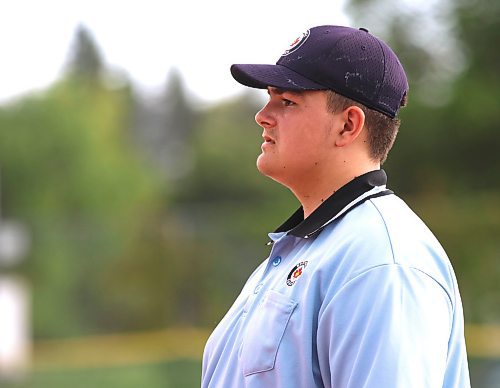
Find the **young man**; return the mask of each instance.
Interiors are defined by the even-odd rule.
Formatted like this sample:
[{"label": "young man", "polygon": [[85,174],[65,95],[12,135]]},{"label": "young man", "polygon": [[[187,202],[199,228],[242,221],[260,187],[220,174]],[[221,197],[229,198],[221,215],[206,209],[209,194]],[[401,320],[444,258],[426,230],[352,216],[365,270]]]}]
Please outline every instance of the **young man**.
[{"label": "young man", "polygon": [[404,202],[386,188],[386,174],[380,167],[393,143],[399,124],[397,113],[407,100],[408,84],[404,70],[393,51],[383,42],[365,30],[336,26],[320,26],[309,29],[289,47],[275,65],[232,65],[231,72],[236,81],[251,87],[268,89],[269,101],[256,116],[256,121],[263,129],[262,151],[257,160],[258,171],[289,188],[303,206],[270,236],[270,256],[252,274],[234,304],[207,341],[203,361],[202,387],[228,387],[277,388],[283,387],[384,388],[461,388],[470,386],[463,330],[463,312],[456,279],[446,254],[434,236]]}]

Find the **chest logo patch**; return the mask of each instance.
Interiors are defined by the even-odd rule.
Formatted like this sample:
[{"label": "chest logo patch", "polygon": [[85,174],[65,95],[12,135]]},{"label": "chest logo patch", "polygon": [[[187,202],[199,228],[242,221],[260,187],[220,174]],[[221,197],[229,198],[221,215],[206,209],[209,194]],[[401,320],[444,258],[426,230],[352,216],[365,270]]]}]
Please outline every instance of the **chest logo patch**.
[{"label": "chest logo patch", "polygon": [[297,280],[302,274],[308,263],[307,261],[303,261],[303,262],[298,263],[289,273],[287,277],[286,284],[289,286],[293,286]]}]

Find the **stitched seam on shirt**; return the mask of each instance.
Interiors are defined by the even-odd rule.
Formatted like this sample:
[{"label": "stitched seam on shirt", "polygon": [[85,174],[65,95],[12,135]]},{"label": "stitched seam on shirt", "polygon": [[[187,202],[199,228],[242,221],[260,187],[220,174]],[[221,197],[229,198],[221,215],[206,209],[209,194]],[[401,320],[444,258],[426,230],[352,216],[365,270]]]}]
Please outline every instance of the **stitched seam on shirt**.
[{"label": "stitched seam on shirt", "polygon": [[383,215],[379,209],[373,201],[371,198],[368,202],[375,208],[381,219],[384,225],[385,230],[387,235],[387,239],[388,239],[390,245],[393,262],[395,264],[397,264],[395,255],[394,250],[393,244],[389,230],[387,224]]},{"label": "stitched seam on shirt", "polygon": [[409,269],[413,271],[417,271],[424,275],[430,279],[438,285],[446,294],[450,302],[452,310],[454,310],[454,305],[451,297],[449,293],[445,287],[436,279],[432,276],[426,272],[420,269],[413,266],[409,266],[398,263],[385,263],[383,264],[377,265],[370,267],[346,281],[338,291],[336,294],[337,295],[344,291],[343,290],[349,286],[351,282],[352,282],[360,277],[365,275],[373,270],[383,267],[395,266]]},{"label": "stitched seam on shirt", "polygon": [[422,273],[433,280],[435,282],[441,287],[448,297],[449,301],[450,299],[450,304],[452,308],[452,312],[454,312],[454,308],[455,304],[452,297],[444,285],[438,280],[433,276],[425,271],[419,268],[411,266],[408,266],[408,268],[418,271]]},{"label": "stitched seam on shirt", "polygon": [[[417,267],[411,266],[407,266],[403,265],[396,260],[396,255],[395,255],[392,241],[391,236],[387,224],[383,215],[377,205],[376,205],[371,198],[369,201],[374,207],[377,211],[381,218],[387,233],[387,237],[390,244],[393,259],[393,263],[397,265],[401,265],[403,267],[410,268],[418,271],[426,275],[439,285],[443,290],[449,298],[452,309],[453,310],[455,309],[455,305],[454,298],[450,294],[445,286],[438,280],[428,273],[421,269]],[[452,289],[454,286],[452,283]],[[449,268],[448,271],[449,273]]]}]

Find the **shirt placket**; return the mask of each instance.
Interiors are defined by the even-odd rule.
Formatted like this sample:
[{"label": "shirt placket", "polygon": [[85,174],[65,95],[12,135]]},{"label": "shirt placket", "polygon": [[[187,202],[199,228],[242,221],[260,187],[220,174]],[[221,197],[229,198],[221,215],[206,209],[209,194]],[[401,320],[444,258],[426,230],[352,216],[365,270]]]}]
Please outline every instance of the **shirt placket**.
[{"label": "shirt placket", "polygon": [[267,260],[266,267],[257,285],[253,288],[253,292],[249,295],[244,308],[245,315],[257,303],[261,300],[262,296],[278,276],[282,276],[282,269],[288,260],[289,262],[290,248],[290,244],[293,244],[294,236],[283,236],[272,244],[271,250]]}]

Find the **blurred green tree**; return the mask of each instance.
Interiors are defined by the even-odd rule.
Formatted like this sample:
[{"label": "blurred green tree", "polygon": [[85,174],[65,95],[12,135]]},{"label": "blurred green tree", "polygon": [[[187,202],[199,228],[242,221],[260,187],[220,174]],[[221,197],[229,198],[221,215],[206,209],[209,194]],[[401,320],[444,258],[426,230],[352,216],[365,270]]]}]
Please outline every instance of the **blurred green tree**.
[{"label": "blurred green tree", "polygon": [[82,78],[88,81],[93,80],[97,82],[100,81],[100,78],[104,69],[104,63],[100,52],[91,33],[83,24],[77,27],[73,48],[68,63],[68,71],[70,77]]},{"label": "blurred green tree", "polygon": [[33,239],[32,251],[25,265],[34,293],[34,328],[37,336],[51,336],[68,335],[115,325],[111,320],[113,308],[106,285],[103,280],[115,260],[119,259],[137,239],[137,231],[159,204],[158,188],[154,177],[141,163],[132,144],[127,140],[128,112],[131,97],[129,88],[109,89],[97,78],[99,59],[89,37],[80,30],[76,43],[77,61],[71,61],[66,76],[44,93],[24,99],[0,110],[0,163],[3,167],[4,183],[4,205],[7,213],[14,214],[27,222],[32,231]]},{"label": "blurred green tree", "polygon": [[499,43],[500,9],[497,2],[491,0],[461,1],[453,2],[438,0],[424,4],[407,1],[379,0],[350,0],[349,9],[357,23],[370,26],[375,34],[381,35],[388,40],[398,53],[408,73],[410,81],[409,107],[403,109],[401,115],[403,123],[396,144],[386,165],[390,175],[392,186],[405,193],[434,192],[448,193],[469,192],[472,187],[476,190],[499,190],[500,161],[496,151],[500,143],[500,133],[495,129],[500,116],[495,98],[500,80],[497,70],[498,53],[491,48]]},{"label": "blurred green tree", "polygon": [[192,263],[188,268],[186,288],[195,283],[200,287],[197,291],[202,319],[201,324],[212,326],[225,312],[251,272],[267,255],[267,233],[277,227],[287,215],[299,205],[288,190],[264,177],[256,169],[255,162],[260,150],[262,132],[253,119],[260,102],[252,91],[235,100],[220,104],[204,111],[200,115],[192,143],[194,159],[193,169],[191,173],[179,181],[174,199],[177,216],[191,230],[192,248],[198,250],[190,259]]},{"label": "blurred green tree", "polygon": [[178,70],[172,69],[168,75],[165,88],[160,96],[155,99],[151,98],[137,102],[135,135],[152,164],[166,180],[175,180],[190,172],[193,157],[191,146],[192,135],[195,129],[198,114],[192,103],[184,85],[183,80]]}]

